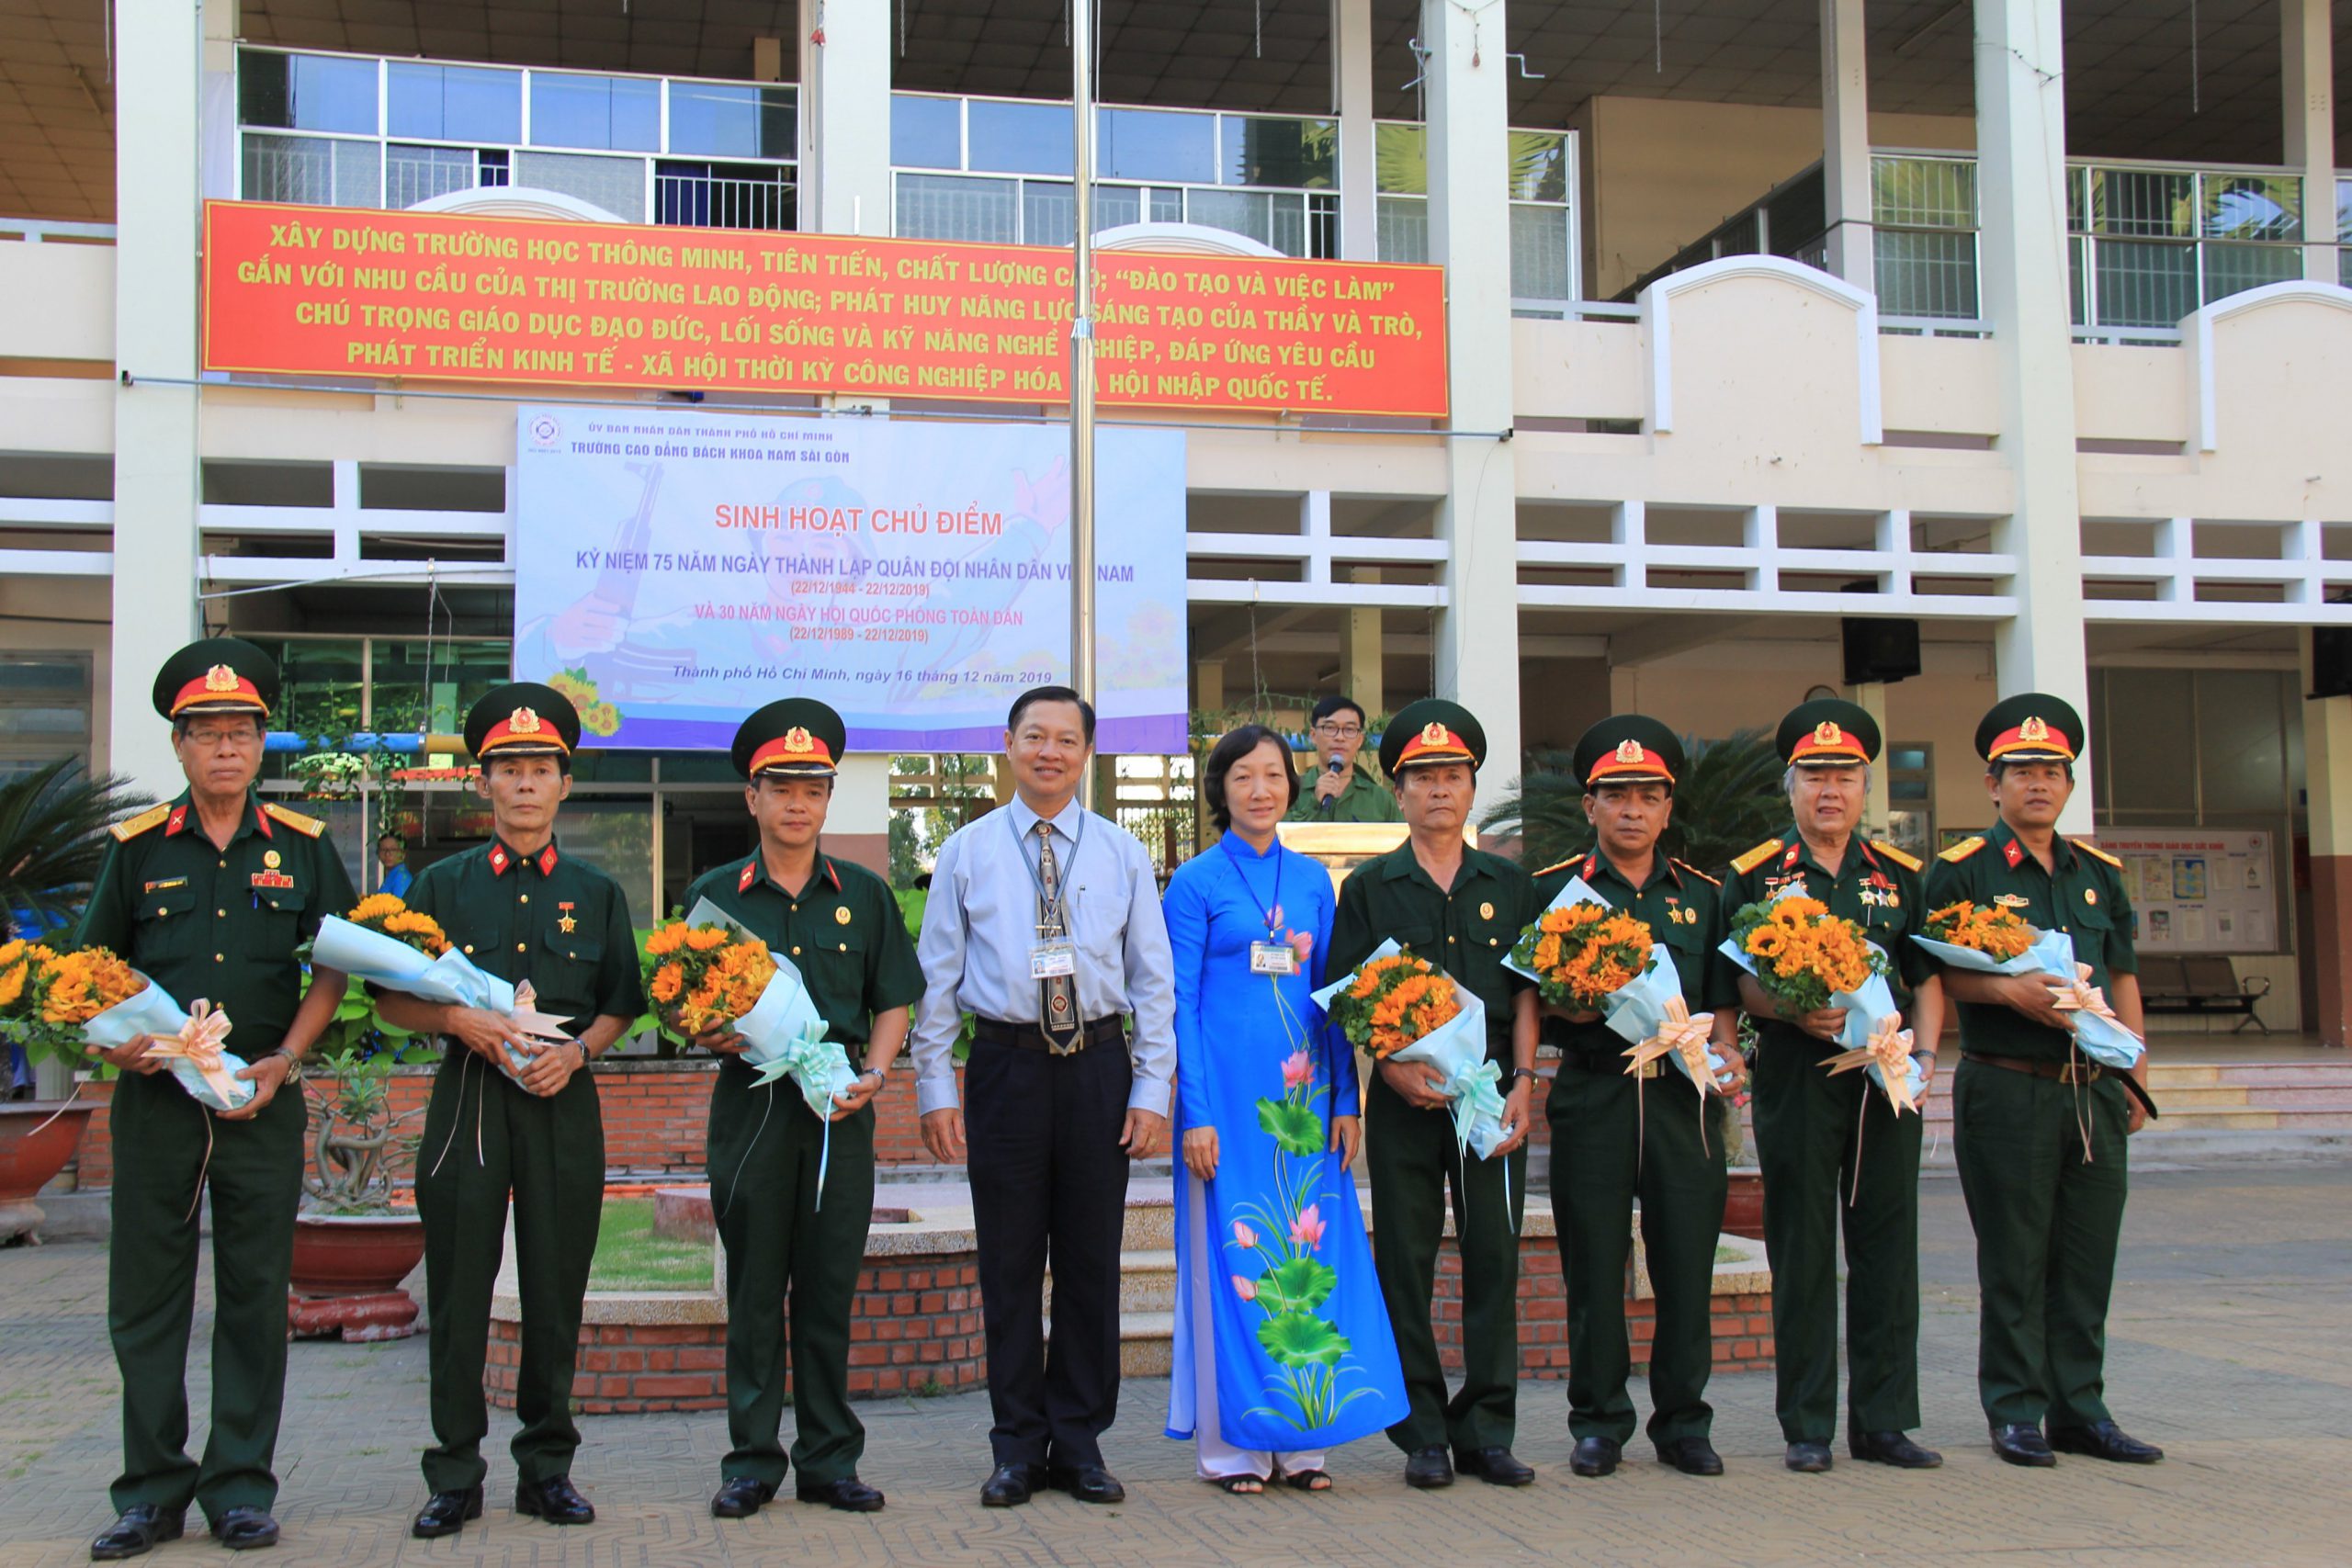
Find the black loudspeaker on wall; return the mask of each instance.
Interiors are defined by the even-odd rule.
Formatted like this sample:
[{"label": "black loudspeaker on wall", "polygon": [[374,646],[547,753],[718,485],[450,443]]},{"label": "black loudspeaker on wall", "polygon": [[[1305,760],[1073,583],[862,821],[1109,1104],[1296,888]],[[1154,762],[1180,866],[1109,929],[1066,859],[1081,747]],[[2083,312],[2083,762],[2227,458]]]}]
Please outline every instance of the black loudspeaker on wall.
[{"label": "black loudspeaker on wall", "polygon": [[1893,682],[1917,675],[1921,672],[1919,626],[1915,619],[1890,617],[1848,618],[1841,620],[1845,682],[1849,685],[1871,682]]},{"label": "black loudspeaker on wall", "polygon": [[2352,694],[2352,628],[2324,626],[2312,630],[2312,688],[2309,695],[2317,698]]}]

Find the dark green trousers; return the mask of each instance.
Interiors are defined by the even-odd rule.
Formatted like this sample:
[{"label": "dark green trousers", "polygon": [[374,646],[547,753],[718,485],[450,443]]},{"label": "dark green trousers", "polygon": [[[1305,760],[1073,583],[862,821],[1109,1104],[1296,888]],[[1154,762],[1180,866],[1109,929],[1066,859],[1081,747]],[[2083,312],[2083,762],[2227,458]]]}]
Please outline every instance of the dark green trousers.
[{"label": "dark green trousers", "polygon": [[1917,1352],[1919,1316],[1917,1189],[1923,1123],[1918,1114],[1895,1115],[1864,1070],[1828,1076],[1818,1064],[1838,1050],[1806,1037],[1794,1041],[1775,1034],[1763,1042],[1755,1067],[1754,1118],[1764,1190],[1764,1229],[1772,1274],[1778,1414],[1785,1441],[1828,1441],[1835,1436],[1838,1397],[1838,1242],[1842,1228],[1847,1265],[1846,1321],[1849,1423],[1860,1431],[1909,1431],[1919,1427]]},{"label": "dark green trousers", "polygon": [[433,1088],[418,1156],[417,1201],[424,1227],[429,1322],[430,1408],[435,1441],[423,1455],[424,1478],[432,1492],[463,1490],[482,1483],[488,1470],[480,1450],[489,1424],[483,1380],[493,1286],[502,1263],[509,1193],[513,1200],[522,1323],[516,1413],[523,1425],[511,1445],[520,1483],[567,1476],[581,1437],[571,1413],[571,1390],[584,1294],[599,1228],[604,1177],[604,1137],[593,1075],[579,1071],[554,1098],[534,1097],[475,1055],[452,1043]]},{"label": "dark green trousers", "polygon": [[2129,1182],[2126,1090],[2108,1080],[2079,1088],[1963,1060],[1953,1090],[1955,1150],[1966,1203],[1976,1235],[1981,1299],[1979,1394],[1989,1423],[2083,1426],[2110,1418],[2103,1397],[2105,1326]]},{"label": "dark green trousers", "polygon": [[818,1200],[826,1128],[788,1080],[754,1089],[750,1069],[732,1060],[722,1066],[710,1105],[707,1150],[715,1215],[728,1262],[727,1376],[730,1448],[721,1474],[781,1486],[788,1468],[779,1435],[789,1372],[797,1430],[789,1460],[803,1485],[815,1486],[857,1474],[865,1430],[848,1402],[849,1331],[876,1188],[871,1107],[831,1124],[830,1162]]},{"label": "dark green trousers", "polygon": [[[1458,1451],[1509,1445],[1514,1440],[1518,1348],[1517,1329],[1518,1247],[1525,1189],[1525,1148],[1497,1161],[1458,1155],[1450,1113],[1409,1107],[1373,1068],[1367,1068],[1366,1150],[1374,1214],[1374,1265],[1397,1343],[1409,1414],[1386,1433],[1405,1451],[1450,1443]],[[1461,1263],[1464,1382],[1450,1401],[1430,1318],[1449,1184]]]},{"label": "dark green trousers", "polygon": [[[108,1327],[122,1382],[124,1469],[110,1490],[118,1512],[143,1503],[178,1511],[196,1502],[213,1521],[232,1507],[272,1508],[278,1486],[271,1466],[280,1425],[287,1357],[288,1280],[308,1114],[300,1089],[285,1089],[253,1121],[219,1121],[166,1073],[122,1076],[108,1108],[116,1161],[110,1207]],[[200,1463],[187,1457],[189,1413],[185,1383],[199,1247],[198,1184],[210,1185],[214,1285],[210,1427]]]},{"label": "dark green trousers", "polygon": [[1602,1437],[1623,1444],[1634,1433],[1635,1410],[1627,1387],[1632,1361],[1624,1306],[1634,1199],[1638,1196],[1646,1264],[1655,1294],[1656,1325],[1647,1370],[1653,1409],[1646,1431],[1655,1442],[1710,1435],[1713,1411],[1703,1397],[1712,1368],[1712,1294],[1713,1262],[1727,1192],[1724,1147],[1712,1126],[1702,1132],[1702,1105],[1694,1086],[1672,1069],[1646,1081],[1627,1077],[1613,1060],[1606,1073],[1588,1072],[1566,1060],[1553,1083],[1546,1109],[1551,1129],[1552,1190],[1568,1308],[1570,1427],[1573,1438]]}]

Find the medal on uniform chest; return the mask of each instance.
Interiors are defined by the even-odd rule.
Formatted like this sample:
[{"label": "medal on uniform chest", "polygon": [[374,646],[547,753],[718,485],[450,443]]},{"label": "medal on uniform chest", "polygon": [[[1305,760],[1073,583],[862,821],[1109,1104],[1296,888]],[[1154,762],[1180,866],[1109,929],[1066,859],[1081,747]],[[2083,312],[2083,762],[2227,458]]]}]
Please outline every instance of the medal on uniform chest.
[{"label": "medal on uniform chest", "polygon": [[574,931],[578,922],[571,911],[576,908],[572,901],[559,902],[560,918],[557,923],[562,932],[569,934]]},{"label": "medal on uniform chest", "polygon": [[2098,901],[2096,889],[2086,888],[2084,891],[2084,899],[2086,905],[2096,906]]}]

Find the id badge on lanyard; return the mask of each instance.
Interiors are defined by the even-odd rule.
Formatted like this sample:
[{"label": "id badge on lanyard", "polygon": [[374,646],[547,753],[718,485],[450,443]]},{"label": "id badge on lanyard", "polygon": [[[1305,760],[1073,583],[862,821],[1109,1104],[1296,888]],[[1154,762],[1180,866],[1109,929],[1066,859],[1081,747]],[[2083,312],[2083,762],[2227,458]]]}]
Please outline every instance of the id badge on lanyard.
[{"label": "id badge on lanyard", "polygon": [[1076,948],[1071,941],[1064,938],[1041,940],[1032,949],[1030,963],[1033,981],[1074,976],[1076,970]]},{"label": "id badge on lanyard", "polygon": [[1298,973],[1296,951],[1288,942],[1253,942],[1250,945],[1250,960],[1251,975],[1281,976],[1291,976]]}]

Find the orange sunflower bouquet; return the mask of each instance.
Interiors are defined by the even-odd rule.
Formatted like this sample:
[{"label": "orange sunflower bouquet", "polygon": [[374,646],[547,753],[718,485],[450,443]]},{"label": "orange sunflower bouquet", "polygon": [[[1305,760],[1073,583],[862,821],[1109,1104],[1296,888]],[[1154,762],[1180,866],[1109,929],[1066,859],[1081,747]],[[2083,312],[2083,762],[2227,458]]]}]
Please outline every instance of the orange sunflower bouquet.
[{"label": "orange sunflower bouquet", "polygon": [[1755,976],[1765,993],[1792,1011],[1809,1012],[1830,1008],[1834,998],[1860,993],[1874,977],[1883,981],[1889,966],[1885,956],[1852,921],[1831,915],[1825,904],[1806,897],[1792,896],[1770,904],[1753,902],[1737,910],[1724,952]]},{"label": "orange sunflower bouquet", "polygon": [[2031,949],[2039,933],[2011,909],[1998,905],[1980,906],[1969,901],[1962,901],[1930,912],[1924,922],[1922,934],[1932,942],[1966,949],[1998,962],[2017,958]]},{"label": "orange sunflower bouquet", "polygon": [[[380,893],[365,897],[345,917],[327,916],[308,949],[298,955],[312,965],[335,970],[377,987],[414,996],[430,1002],[490,1010],[510,1018],[519,1033],[544,1047],[570,1041],[560,1020],[538,1010],[534,986],[527,979],[512,982],[483,970],[452,944],[435,919],[393,896]],[[518,1081],[533,1057],[509,1042],[503,1053],[502,1069]]]},{"label": "orange sunflower bouquet", "polygon": [[1543,1000],[1580,1012],[1601,1012],[1608,999],[1643,974],[1649,963],[1654,938],[1646,922],[1596,900],[1556,902],[1519,935],[1507,963],[1510,967],[1534,979]]},{"label": "orange sunflower bouquet", "polygon": [[0,946],[0,1032],[35,1052],[73,1066],[87,1066],[85,1027],[99,1015],[151,987],[148,979],[103,946],[63,951],[20,939]]},{"label": "orange sunflower bouquet", "polygon": [[1501,1120],[1500,1067],[1487,1056],[1485,1008],[1478,998],[1432,964],[1408,952],[1392,940],[1383,942],[1356,970],[1313,993],[1314,999],[1351,1042],[1381,1061],[1419,1063],[1432,1068],[1453,1118],[1458,1146],[1486,1158],[1510,1135]]},{"label": "orange sunflower bouquet", "polygon": [[19,1006],[28,993],[39,998],[18,1038],[72,1066],[91,1066],[90,1048],[117,1049],[146,1036],[148,1059],[166,1063],[176,1080],[200,1103],[215,1111],[238,1109],[254,1096],[254,1085],[237,1076],[248,1064],[223,1048],[231,1025],[226,1013],[198,999],[186,1009],[111,950],[96,946],[62,952],[35,947],[10,962],[11,944],[0,950],[0,996],[8,992],[17,962],[37,953],[17,994]]},{"label": "orange sunflower bouquet", "polygon": [[431,916],[408,908],[399,897],[380,893],[365,897],[345,918],[350,924],[397,941],[433,959],[449,951],[450,942],[439,924]]},{"label": "orange sunflower bouquet", "polygon": [[663,1026],[688,1042],[719,1026],[737,1021],[752,1011],[778,971],[776,963],[764,942],[727,925],[693,923],[677,918],[658,926],[645,942],[644,972],[647,989]]}]

